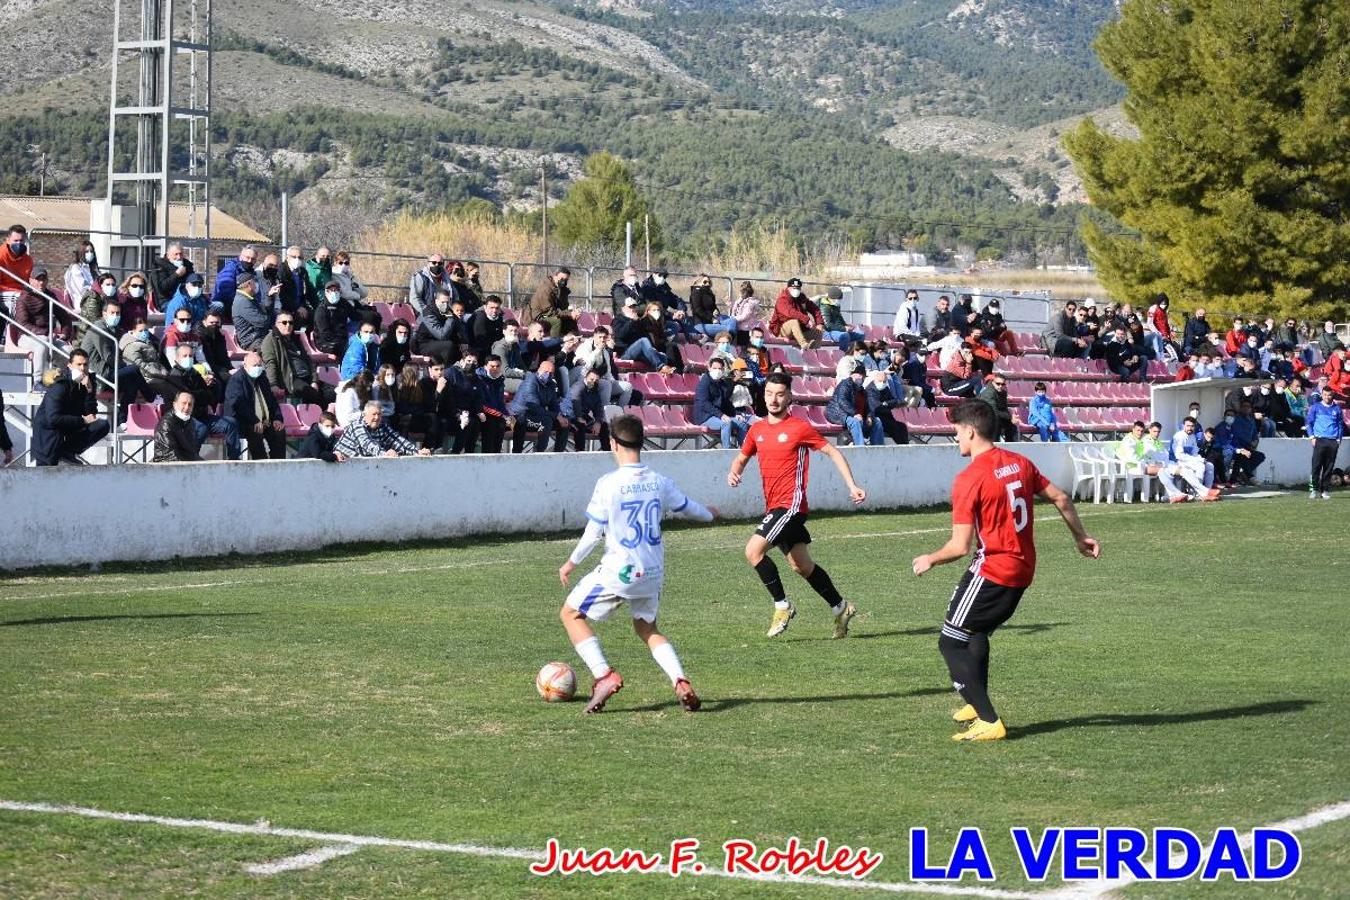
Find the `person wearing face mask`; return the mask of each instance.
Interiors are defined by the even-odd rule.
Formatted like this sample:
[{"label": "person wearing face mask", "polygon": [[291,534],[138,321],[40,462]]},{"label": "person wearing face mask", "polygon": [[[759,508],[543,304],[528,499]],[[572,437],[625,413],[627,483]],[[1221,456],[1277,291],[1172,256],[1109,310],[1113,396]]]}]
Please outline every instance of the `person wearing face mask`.
[{"label": "person wearing face mask", "polygon": [[336,433],[337,421],[333,413],[324,411],[318,421],[311,425],[310,429],[298,451],[298,457],[304,459],[314,459],[332,463],[338,461],[335,451],[339,439]]},{"label": "person wearing face mask", "polygon": [[98,416],[93,380],[87,373],[88,357],[84,350],[78,348],[70,352],[68,365],[52,383],[33,418],[32,451],[37,466],[54,466],[60,464],[83,465],[80,455],[110,433],[110,426],[107,420]]},{"label": "person wearing face mask", "polygon": [[154,256],[149,274],[151,284],[157,298],[173,298],[194,272],[193,262],[184,254],[181,245],[175,243],[167,245],[164,256]]},{"label": "person wearing face mask", "polygon": [[413,348],[418,355],[442,358],[452,363],[459,359],[462,347],[468,343],[467,327],[463,319],[455,315],[452,308],[452,295],[446,291],[441,291],[436,294],[435,302],[426,308],[419,320],[413,336]]},{"label": "person wearing face mask", "polygon": [[12,315],[19,296],[28,286],[34,267],[34,260],[28,249],[28,237],[27,230],[23,225],[15,224],[9,229],[4,246],[0,248],[0,296],[4,301],[7,313]]},{"label": "person wearing face mask", "polygon": [[160,418],[154,433],[154,450],[152,463],[176,462],[201,462],[200,445],[193,424],[194,398],[191,393],[181,392],[175,396],[171,404],[167,404],[162,408]]},{"label": "person wearing face mask", "polygon": [[506,387],[508,391],[513,392],[518,389],[527,372],[531,368],[526,346],[519,338],[519,326],[514,322],[507,322],[504,327],[502,339],[494,343],[490,350],[490,355],[496,355],[502,360],[503,372],[506,379]]},{"label": "person wearing face mask", "polygon": [[688,305],[695,329],[705,336],[715,338],[723,332],[734,334],[737,327],[737,321],[730,316],[722,316],[718,310],[716,296],[713,290],[711,279],[705,272],[696,278],[691,286]]},{"label": "person wearing face mask", "polygon": [[840,426],[848,432],[854,446],[861,446],[869,442],[875,444],[884,442],[884,434],[879,424],[867,414],[865,381],[867,369],[859,362],[855,362],[847,378],[838,382],[826,407],[825,416],[830,423]]},{"label": "person wearing face mask", "polygon": [[[65,339],[72,325],[71,318],[59,302],[53,302],[47,283],[47,270],[39,267],[34,273],[32,283],[20,296],[17,302],[14,317],[22,330],[18,331],[16,342],[20,349],[32,353],[32,371],[38,376],[47,370],[50,344],[59,354],[68,347]],[[42,390],[40,378],[34,386],[34,390]]]},{"label": "person wearing face mask", "polygon": [[[835,378],[836,384],[848,379],[856,367],[861,366],[867,371],[871,362],[868,345],[860,342],[852,347],[850,351],[846,353],[841,357],[836,366]],[[874,364],[871,368],[875,368]]]},{"label": "person wearing face mask", "polygon": [[528,306],[522,311],[520,321],[525,327],[538,322],[543,327],[547,336],[559,337],[578,332],[577,312],[570,307],[569,269],[560,266],[535,289]]},{"label": "person wearing face mask", "polygon": [[478,263],[471,261],[465,261],[463,265],[464,269],[464,278],[461,284],[459,294],[465,305],[466,310],[471,313],[482,306],[484,298],[484,293],[480,281],[480,273],[481,269]]},{"label": "person wearing face mask", "polygon": [[254,269],[258,256],[258,251],[253,246],[245,246],[240,252],[238,258],[225,262],[216,277],[211,294],[211,306],[223,310],[231,309],[236,297],[239,278],[244,275],[254,277]]},{"label": "person wearing face mask", "polygon": [[892,334],[896,340],[906,342],[916,340],[924,334],[922,313],[919,306],[919,293],[912,289],[906,292],[905,298],[898,309],[893,323]]},{"label": "person wearing face mask", "polygon": [[320,246],[315,252],[314,256],[304,263],[304,272],[307,282],[309,295],[317,299],[322,294],[325,285],[336,277],[333,265],[332,253],[329,248]]},{"label": "person wearing face mask", "polygon": [[611,288],[611,295],[612,311],[615,321],[622,316],[625,302],[630,299],[634,301],[634,305],[642,306],[643,300],[639,284],[639,280],[636,270],[631,266],[624,269],[621,278],[614,283]]},{"label": "person wearing face mask", "polygon": [[340,367],[340,379],[345,382],[353,378],[361,371],[375,372],[382,364],[381,347],[379,342],[376,325],[368,320],[360,324],[357,332],[349,342]]},{"label": "person wearing face mask", "polygon": [[121,286],[118,296],[118,301],[122,309],[122,314],[125,322],[134,322],[138,318],[149,318],[149,301],[148,280],[144,274],[139,272],[134,272],[126,277]]},{"label": "person wearing face mask", "polygon": [[581,379],[587,371],[595,371],[600,375],[601,391],[606,403],[612,403],[625,408],[630,404],[634,391],[632,383],[620,377],[614,350],[614,342],[609,328],[600,324],[591,337],[579,343],[574,354],[576,363],[573,373],[573,381]]},{"label": "person wearing face mask", "polygon": [[[95,284],[80,300],[79,313],[80,317],[75,324],[75,338],[77,343],[81,342],[91,323],[99,323],[106,303],[110,301],[118,302],[118,284],[114,274],[106,272],[101,274]],[[120,329],[115,333],[120,336]]]},{"label": "person wearing face mask", "polygon": [[180,309],[187,312],[194,328],[202,322],[209,308],[209,301],[205,295],[203,275],[193,272],[184,279],[170,299],[164,310],[166,321],[172,322]]},{"label": "person wearing face mask", "polygon": [[657,269],[650,272],[639,287],[640,298],[647,303],[655,302],[661,304],[663,322],[669,335],[682,333],[692,340],[696,339],[697,332],[693,318],[689,315],[687,305],[674,291],[668,280],[668,272],[663,269]]},{"label": "person wearing face mask", "polygon": [[389,325],[380,347],[380,354],[381,364],[392,366],[396,373],[401,371],[411,358],[412,352],[411,338],[412,330],[411,325],[404,319],[396,318]]},{"label": "person wearing face mask", "polygon": [[131,328],[119,340],[118,344],[122,359],[126,363],[136,366],[149,388],[157,395],[164,392],[160,383],[169,373],[160,349],[155,341],[146,317],[142,315],[135,318]]},{"label": "person wearing face mask", "polygon": [[[455,392],[447,375],[447,363],[442,357],[433,357],[427,368],[427,375],[417,381],[421,402],[420,412],[428,419],[428,444],[437,449],[443,448],[445,436],[454,434],[458,426],[458,410],[455,405]],[[406,404],[412,395],[400,395],[400,401]],[[436,441],[431,445],[431,437],[434,432]],[[410,367],[405,369],[405,376],[412,371]]]},{"label": "person wearing face mask", "polygon": [[386,364],[381,366],[372,380],[372,386],[369,402],[375,402],[379,404],[386,420],[393,422],[397,409],[397,395],[398,373],[390,366]]},{"label": "person wearing face mask", "polygon": [[673,366],[669,366],[666,357],[657,351],[643,324],[645,319],[638,311],[638,300],[628,297],[624,301],[621,313],[612,323],[615,351],[621,359],[644,362],[649,368],[662,374],[670,374],[674,372]]},{"label": "person wearing face mask", "polygon": [[847,352],[852,345],[865,339],[865,333],[849,326],[844,319],[840,306],[843,295],[842,289],[832,285],[823,296],[816,299],[823,318],[823,338],[834,341],[842,351]]},{"label": "person wearing face mask", "polygon": [[735,320],[736,325],[734,331],[737,346],[743,347],[748,346],[751,328],[760,324],[761,319],[759,299],[755,294],[753,285],[748,281],[743,281],[739,286],[737,299],[732,302],[730,309],[730,317]]},{"label": "person wearing face mask", "polygon": [[226,387],[224,406],[226,415],[235,420],[240,434],[246,442],[251,460],[274,459],[286,459],[285,427],[280,408],[266,375],[261,354],[254,349],[245,354],[244,365],[231,376]]},{"label": "person wearing face mask", "polygon": [[215,311],[209,311],[199,329],[200,350],[201,354],[199,361],[204,364],[203,374],[213,376],[212,388],[216,393],[215,403],[219,403],[223,396],[224,385],[233,370],[229,349],[222,328],[222,315]]},{"label": "person wearing face mask", "polygon": [[878,369],[868,373],[865,389],[866,415],[872,420],[873,425],[871,433],[873,445],[884,445],[884,438],[888,437],[896,444],[908,444],[910,440],[907,424],[895,418],[894,410],[902,404],[902,400],[892,391],[886,370]]},{"label": "person wearing face mask", "polygon": [[1240,404],[1236,413],[1225,417],[1233,450],[1231,460],[1230,481],[1245,484],[1253,484],[1255,471],[1265,459],[1265,454],[1257,449],[1260,439],[1260,426],[1253,413],[1251,401],[1244,400]]},{"label": "person wearing face mask", "polygon": [[231,306],[236,341],[239,347],[245,350],[258,349],[272,327],[275,316],[275,310],[270,300],[258,296],[258,285],[252,275],[242,275],[238,282],[237,291]]},{"label": "person wearing face mask", "polygon": [[332,278],[324,282],[317,292],[321,296],[331,283],[337,283],[341,299],[355,309],[366,303],[369,292],[367,287],[358,281],[352,270],[351,257],[349,251],[340,251],[333,255]]},{"label": "person wearing face mask", "polygon": [[768,327],[769,332],[778,337],[795,342],[804,350],[818,347],[823,333],[824,323],[819,307],[802,292],[802,280],[792,277],[779,294]]},{"label": "person wearing face mask", "polygon": [[663,358],[666,364],[674,373],[682,373],[684,367],[678,344],[671,339],[673,330],[668,326],[664,309],[658,301],[648,301],[641,317],[635,327],[638,333],[649,341],[656,354]]},{"label": "person wearing face mask", "polygon": [[[445,376],[451,393],[450,404],[454,414],[449,423],[447,433],[453,437],[451,452],[457,455],[473,451],[480,433],[490,436],[505,427],[499,417],[494,425],[494,412],[486,407],[486,396],[497,393],[496,400],[504,405],[504,398],[500,394],[502,387],[500,360],[495,365],[494,386],[485,383],[485,377],[477,366],[477,355],[469,349],[455,365],[446,369]],[[489,355],[487,369],[494,369]],[[500,453],[500,439],[496,451]]]},{"label": "person wearing face mask", "polygon": [[983,330],[986,339],[991,340],[997,352],[1004,356],[1021,356],[1022,352],[1019,347],[1014,332],[1008,327],[1004,318],[1000,299],[996,297],[990,300],[980,314],[977,323]]},{"label": "person wearing face mask", "polygon": [[66,268],[63,280],[66,298],[69,303],[75,304],[96,285],[100,272],[96,251],[93,244],[87,240],[82,242],[75,248],[72,263]]},{"label": "person wearing face mask", "polygon": [[1045,382],[1037,382],[1034,386],[1034,394],[1028,402],[1027,424],[1037,428],[1042,442],[1066,442],[1070,439],[1058,426],[1057,417],[1051,400],[1048,395]]},{"label": "person wearing face mask", "polygon": [[325,285],[322,300],[314,310],[311,338],[316,348],[341,360],[347,354],[351,324],[357,321],[357,314],[352,305],[342,298],[340,287],[336,278]]},{"label": "person wearing face mask", "polygon": [[[276,274],[278,290],[275,296],[275,313],[287,312],[294,316],[297,330],[307,326],[312,319],[312,310],[320,304],[323,288],[314,286],[309,279],[301,249],[297,245],[286,249],[284,267]],[[320,284],[326,284],[329,278]]]},{"label": "person wearing face mask", "polygon": [[447,276],[443,256],[438,253],[430,255],[427,265],[413,275],[410,279],[408,301],[420,318],[424,309],[434,303],[436,294],[440,291],[449,291],[454,298],[456,289]]},{"label": "person wearing face mask", "polygon": [[195,362],[205,362],[204,357],[201,352],[201,340],[199,331],[195,328],[189,311],[184,307],[179,307],[175,312],[167,317],[164,329],[163,349],[164,355],[171,369],[176,355],[176,347],[187,345],[193,354]]},{"label": "person wearing face mask", "polygon": [[153,401],[154,394],[146,383],[138,365],[120,359],[118,351],[118,335],[124,334],[120,306],[114,299],[104,304],[98,324],[87,329],[79,345],[87,360],[87,368],[96,391],[108,389],[115,382],[118,394],[118,422],[125,421],[127,407],[141,396]]},{"label": "person wearing face mask", "polygon": [[740,357],[732,338],[732,333],[728,331],[721,331],[711,335],[713,339],[713,348],[708,359],[722,359],[729,372],[731,364]]},{"label": "person wearing face mask", "polygon": [[236,423],[230,417],[211,414],[210,407],[218,402],[220,394],[217,390],[214,377],[206,366],[199,363],[194,359],[191,347],[186,344],[179,344],[175,349],[171,358],[173,362],[169,373],[159,386],[166,404],[172,404],[177,396],[184,392],[191,394],[194,400],[193,423],[196,434],[196,445],[198,450],[211,434],[224,438],[224,448],[229,459],[239,459],[239,436]]},{"label": "person wearing face mask", "polygon": [[536,453],[544,452],[552,435],[554,452],[565,452],[570,423],[561,410],[561,393],[554,377],[552,360],[546,359],[540,363],[538,369],[526,376],[510,404],[510,412],[516,421],[513,431],[512,453],[522,453],[527,432],[536,431],[534,447]]},{"label": "person wearing face mask", "polygon": [[488,295],[485,299],[483,307],[475,311],[469,318],[468,327],[469,342],[478,359],[484,359],[491,351],[491,347],[504,335],[505,318],[502,312],[502,299],[496,295]]},{"label": "person wearing face mask", "polygon": [[561,402],[561,415],[568,420],[573,437],[575,450],[579,452],[586,451],[589,437],[596,437],[601,450],[610,451],[610,438],[609,429],[605,416],[605,401],[602,395],[599,373],[588,372],[567,390]]},{"label": "person wearing face mask", "polygon": [[699,380],[696,386],[691,420],[708,431],[719,435],[720,447],[724,449],[739,447],[750,424],[749,419],[736,413],[732,400],[732,382],[727,377],[726,365],[721,357],[714,357],[708,361],[708,370]]}]

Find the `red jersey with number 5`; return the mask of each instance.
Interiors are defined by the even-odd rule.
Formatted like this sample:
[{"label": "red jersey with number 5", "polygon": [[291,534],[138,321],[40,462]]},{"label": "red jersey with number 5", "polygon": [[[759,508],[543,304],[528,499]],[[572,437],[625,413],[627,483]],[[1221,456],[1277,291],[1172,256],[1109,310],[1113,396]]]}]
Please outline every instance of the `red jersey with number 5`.
[{"label": "red jersey with number 5", "polygon": [[979,455],[955,478],[952,495],[953,523],[957,525],[974,525],[979,545],[970,571],[1004,587],[1028,587],[1034,578],[1036,559],[1033,530],[1033,497],[1051,484],[1030,460],[1023,456],[996,447]]}]

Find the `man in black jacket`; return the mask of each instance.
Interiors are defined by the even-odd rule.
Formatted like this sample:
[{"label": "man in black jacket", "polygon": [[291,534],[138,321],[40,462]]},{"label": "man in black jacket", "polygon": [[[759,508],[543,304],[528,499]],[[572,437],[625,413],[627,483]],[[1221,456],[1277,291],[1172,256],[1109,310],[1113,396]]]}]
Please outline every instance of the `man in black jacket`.
[{"label": "man in black jacket", "polygon": [[328,282],[324,288],[324,296],[314,309],[312,337],[316,348],[341,360],[345,355],[349,338],[349,323],[358,315],[353,306],[341,296],[340,284],[334,280]]},{"label": "man in black jacket", "polygon": [[249,351],[245,356],[243,368],[231,375],[226,388],[225,413],[235,420],[241,435],[247,442],[251,460],[286,458],[285,428],[280,408],[266,376],[261,356],[257,351]]},{"label": "man in black jacket", "polygon": [[164,256],[155,256],[149,275],[154,292],[161,309],[172,299],[194,270],[193,263],[184,254],[180,244],[170,244],[166,249]]},{"label": "man in black jacket", "polygon": [[1141,383],[1145,380],[1144,358],[1137,350],[1134,343],[1130,340],[1124,327],[1115,328],[1114,337],[1105,344],[1105,356],[1107,367],[1125,383],[1135,380]]},{"label": "man in black jacket", "polygon": [[997,373],[986,386],[977,394],[976,398],[990,405],[995,412],[996,424],[999,433],[998,440],[1016,442],[1019,438],[1018,428],[1009,408],[1005,377]]},{"label": "man in black jacket", "polygon": [[233,419],[226,416],[211,414],[210,409],[223,395],[223,389],[208,384],[195,363],[190,344],[178,344],[174,349],[175,356],[169,375],[160,382],[170,389],[163,395],[166,403],[172,403],[178,395],[185,392],[192,395],[194,402],[193,417],[198,449],[211,433],[223,436],[227,459],[238,460],[240,456],[238,428]]},{"label": "man in black jacket", "polygon": [[478,359],[484,359],[491,351],[492,346],[503,338],[505,321],[501,308],[501,298],[496,295],[489,295],[484,302],[484,306],[474,313],[469,324],[469,339]]},{"label": "man in black jacket", "polygon": [[192,462],[201,461],[199,449],[200,445],[193,423],[194,398],[191,393],[184,391],[176,395],[170,408],[163,410],[155,431],[153,462]]},{"label": "man in black jacket", "polygon": [[214,378],[215,403],[223,399],[225,383],[233,370],[228,348],[222,329],[222,317],[220,313],[212,311],[206,315],[199,330],[203,357]]},{"label": "man in black jacket", "polygon": [[459,359],[461,348],[468,340],[464,321],[452,309],[453,298],[449,291],[439,291],[433,303],[424,308],[413,337],[413,347],[417,354],[440,359],[451,364]]},{"label": "man in black jacket", "polygon": [[48,390],[33,420],[32,448],[36,464],[40,466],[54,466],[61,462],[82,466],[81,454],[108,434],[110,430],[109,421],[98,416],[95,396],[90,389],[92,381],[87,371],[88,354],[79,348],[70,351],[68,368],[64,369]]}]

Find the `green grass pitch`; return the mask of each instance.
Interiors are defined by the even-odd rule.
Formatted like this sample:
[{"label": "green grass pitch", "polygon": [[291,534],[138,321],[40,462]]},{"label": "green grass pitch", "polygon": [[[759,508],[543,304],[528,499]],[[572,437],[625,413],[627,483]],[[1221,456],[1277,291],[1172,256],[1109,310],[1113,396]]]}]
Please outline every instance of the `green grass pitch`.
[{"label": "green grass pitch", "polygon": [[[0,799],[384,837],[540,850],[555,835],[565,845],[666,851],[672,838],[697,837],[710,864],[729,837],[778,846],[790,835],[868,846],[887,855],[870,880],[906,881],[908,828],[924,825],[943,860],[961,826],[983,829],[1003,891],[1035,891],[1015,865],[1009,826],[1184,826],[1206,835],[1222,824],[1250,829],[1350,799],[1346,560],[1331,528],[1345,499],[1313,504],[1298,494],[1214,505],[1082,507],[1088,529],[1104,543],[1101,561],[1079,559],[1049,506],[1037,506],[1040,570],[1017,615],[993,640],[992,692],[1013,739],[985,746],[953,745],[949,713],[957,704],[936,648],[937,628],[961,566],[913,578],[908,561],[946,539],[946,511],[816,516],[813,553],[862,612],[848,641],[831,641],[828,609],[798,578],[786,582],[800,613],[782,639],[764,638],[772,606],[740,553],[751,523],[669,529],[662,619],[706,705],[698,715],[680,711],[663,676],[621,618],[598,629],[627,685],[601,716],[584,717],[580,704],[543,704],[533,690],[534,671],[554,658],[575,666],[583,696],[591,684],[556,617],[564,593],[555,574],[577,535],[373,548],[0,578]],[[655,875],[532,877],[521,860],[372,846],[307,869],[258,876],[246,867],[315,849],[319,842],[0,810],[0,895],[12,897],[521,897],[835,897],[839,888]],[[1303,867],[1293,879],[1246,892],[1281,897],[1344,897],[1350,820],[1302,832]],[[1123,897],[1228,897],[1236,888],[1192,883],[1125,887]]]}]

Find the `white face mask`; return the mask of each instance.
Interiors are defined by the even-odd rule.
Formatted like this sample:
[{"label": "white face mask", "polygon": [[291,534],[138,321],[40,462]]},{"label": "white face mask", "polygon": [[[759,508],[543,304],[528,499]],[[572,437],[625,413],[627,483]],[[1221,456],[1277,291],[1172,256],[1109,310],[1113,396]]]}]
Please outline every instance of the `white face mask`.
[{"label": "white face mask", "polygon": [[711,379],[715,381],[723,379],[725,376],[725,370],[718,368],[710,369],[708,373]]},{"label": "white face mask", "polygon": [[107,298],[111,298],[115,296],[117,292],[117,288],[115,284],[111,283],[105,283],[100,289],[103,296]]},{"label": "white face mask", "polygon": [[298,270],[301,265],[301,260],[287,257],[287,266],[292,271]]},{"label": "white face mask", "polygon": [[397,334],[396,337],[396,344],[402,345],[406,344],[408,340],[407,334]]},{"label": "white face mask", "polygon": [[331,305],[337,304],[341,298],[339,292],[331,291],[327,291],[325,295],[326,302]]},{"label": "white face mask", "polygon": [[345,274],[349,271],[349,267],[345,264],[338,264],[333,266],[332,271],[336,274]]},{"label": "white face mask", "polygon": [[144,296],[145,291],[144,287],[137,286],[129,287],[129,295],[134,298],[140,298]]},{"label": "white face mask", "polygon": [[189,332],[191,328],[191,323],[187,322],[175,321],[175,327],[180,334],[185,334]]},{"label": "white face mask", "polygon": [[180,420],[187,423],[191,418],[191,413],[185,413],[176,409],[175,408],[174,415]]},{"label": "white face mask", "polygon": [[320,423],[319,428],[320,433],[326,438],[328,438],[332,436],[334,429],[331,427]]},{"label": "white face mask", "polygon": [[87,263],[93,263],[95,260],[95,254],[92,252],[84,252],[84,261]]},{"label": "white face mask", "polygon": [[253,379],[256,379],[262,375],[264,370],[263,366],[251,366],[246,368],[247,376]]},{"label": "white face mask", "polygon": [[801,295],[801,291],[796,288],[789,288],[789,295],[794,299],[798,299]]},{"label": "white face mask", "polygon": [[659,286],[665,284],[665,277],[658,275],[654,275],[653,278],[654,283]]},{"label": "white face mask", "polygon": [[396,382],[396,376],[391,374],[384,377],[384,383],[388,386],[392,387]]},{"label": "white face mask", "polygon": [[630,287],[635,286],[637,282],[636,276],[626,276],[622,279],[624,284]]},{"label": "white face mask", "polygon": [[202,292],[202,287],[195,285],[190,285],[186,287],[185,292],[188,297],[194,299],[198,298]]},{"label": "white face mask", "polygon": [[648,314],[651,319],[655,320],[659,320],[661,316],[660,310],[653,310]]}]

